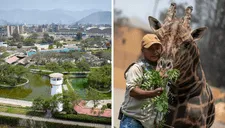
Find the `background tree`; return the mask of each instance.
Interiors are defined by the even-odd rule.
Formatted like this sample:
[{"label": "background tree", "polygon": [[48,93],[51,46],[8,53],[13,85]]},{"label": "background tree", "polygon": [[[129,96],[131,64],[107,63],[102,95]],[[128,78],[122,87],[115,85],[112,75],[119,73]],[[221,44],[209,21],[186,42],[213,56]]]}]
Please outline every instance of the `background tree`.
[{"label": "background tree", "polygon": [[76,40],[78,40],[78,41],[82,39],[82,33],[80,32],[79,31],[76,35]]},{"label": "background tree", "polygon": [[94,89],[90,88],[88,89],[86,89],[86,96],[87,100],[89,100],[93,101],[94,107],[97,107],[98,103],[99,105],[99,100],[103,99],[102,98],[99,92]]},{"label": "background tree", "polygon": [[195,25],[199,27],[204,26],[208,27],[208,29],[201,40],[197,42],[198,45],[200,50],[200,54],[202,66],[205,72],[205,75],[208,83],[215,86],[220,87],[225,87],[224,82],[225,84],[225,77],[223,77],[225,74],[225,58],[224,60],[225,53],[225,49],[224,51],[225,45],[225,36],[224,38],[225,32],[225,10],[224,12],[225,1],[219,0],[214,0],[210,1],[204,0],[199,0],[195,1],[195,8],[196,10],[194,15],[199,16],[197,17],[198,21]]},{"label": "background tree", "polygon": [[49,70],[53,71],[54,72],[61,72],[63,69],[55,62],[49,62],[51,63],[47,63],[45,67]]},{"label": "background tree", "polygon": [[28,37],[35,40],[38,38],[38,34],[36,33],[31,33],[33,34]]},{"label": "background tree", "polygon": [[47,43],[50,44],[54,42],[54,37],[53,36],[49,36],[49,34],[48,33],[44,33],[43,36],[43,38],[41,42],[43,43]]},{"label": "background tree", "polygon": [[52,44],[50,44],[48,48],[49,49],[53,49],[54,48]]},{"label": "background tree", "polygon": [[33,100],[31,109],[34,111],[44,111],[43,106],[43,105],[45,102],[45,100],[41,97],[37,97],[39,98],[36,98]]},{"label": "background tree", "polygon": [[23,44],[26,46],[34,46],[34,45],[36,41],[34,39],[30,38],[26,38],[25,40],[24,38]]},{"label": "background tree", "polygon": [[78,104],[80,99],[78,95],[72,91],[68,91],[67,93],[63,93],[63,97],[61,101],[63,104],[63,112],[64,110],[67,114],[71,114],[74,113],[74,109],[73,106]]},{"label": "background tree", "polygon": [[94,69],[89,73],[88,78],[88,82],[90,86],[94,88],[99,89],[105,88],[106,89],[110,89],[111,85],[111,65],[105,65],[99,68],[95,69]]},{"label": "background tree", "polygon": [[23,44],[22,46],[22,43],[18,43],[20,44],[17,44],[17,48],[20,48],[18,49],[22,48]]},{"label": "background tree", "polygon": [[54,46],[55,44],[57,48],[59,48],[63,47],[63,43],[62,45],[59,41],[54,41]]},{"label": "background tree", "polygon": [[4,52],[0,57],[3,58],[4,58],[10,55],[8,52]]},{"label": "background tree", "polygon": [[62,68],[63,68],[67,71],[69,72],[70,71],[75,67],[75,64],[71,63],[73,62],[67,61],[62,64]]},{"label": "background tree", "polygon": [[69,54],[71,58],[75,59],[76,62],[82,55],[82,53],[78,51],[73,51],[75,52],[70,52]]},{"label": "background tree", "polygon": [[83,58],[80,62],[76,63],[76,67],[81,71],[89,71],[90,70],[90,66],[86,60],[84,59]]},{"label": "background tree", "polygon": [[13,41],[16,42],[20,42],[21,41],[21,37],[18,32],[19,31],[13,31],[12,38],[13,36]]},{"label": "background tree", "polygon": [[22,77],[27,73],[28,73],[28,71],[24,66],[18,65],[16,66],[14,66],[14,72],[18,80],[18,82],[20,82]]}]

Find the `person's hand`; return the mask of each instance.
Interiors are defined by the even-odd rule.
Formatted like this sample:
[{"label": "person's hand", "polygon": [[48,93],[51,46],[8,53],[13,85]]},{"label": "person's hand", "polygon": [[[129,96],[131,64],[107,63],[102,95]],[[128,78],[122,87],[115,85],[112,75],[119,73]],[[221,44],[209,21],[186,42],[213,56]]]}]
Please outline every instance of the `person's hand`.
[{"label": "person's hand", "polygon": [[157,88],[153,91],[155,91],[155,95],[158,96],[159,96],[163,93],[164,89],[162,88]]}]

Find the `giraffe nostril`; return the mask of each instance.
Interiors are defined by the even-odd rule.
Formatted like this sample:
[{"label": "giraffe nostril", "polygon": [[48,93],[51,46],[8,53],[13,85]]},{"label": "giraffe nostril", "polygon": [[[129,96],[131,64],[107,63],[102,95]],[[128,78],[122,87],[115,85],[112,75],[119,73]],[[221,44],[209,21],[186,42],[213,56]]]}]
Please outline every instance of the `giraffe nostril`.
[{"label": "giraffe nostril", "polygon": [[167,65],[168,68],[171,64],[170,61]]},{"label": "giraffe nostril", "polygon": [[171,69],[172,67],[172,63],[170,62],[168,62],[166,66],[168,68],[166,69]]}]

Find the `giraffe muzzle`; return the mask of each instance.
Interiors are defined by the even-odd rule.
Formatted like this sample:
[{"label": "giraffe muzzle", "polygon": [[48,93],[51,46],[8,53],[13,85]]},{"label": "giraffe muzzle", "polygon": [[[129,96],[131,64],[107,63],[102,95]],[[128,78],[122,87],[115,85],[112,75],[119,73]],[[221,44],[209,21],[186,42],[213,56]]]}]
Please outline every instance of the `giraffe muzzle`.
[{"label": "giraffe muzzle", "polygon": [[173,68],[173,64],[171,60],[160,59],[157,64],[156,72],[157,71],[159,71],[161,76],[163,77],[167,77],[167,76],[166,72],[171,69]]}]

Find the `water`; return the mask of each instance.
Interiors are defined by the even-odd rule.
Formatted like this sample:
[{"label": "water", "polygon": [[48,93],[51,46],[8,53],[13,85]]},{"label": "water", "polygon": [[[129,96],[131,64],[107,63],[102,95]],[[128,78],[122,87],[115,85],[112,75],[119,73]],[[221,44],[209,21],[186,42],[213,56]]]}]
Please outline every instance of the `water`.
[{"label": "water", "polygon": [[[46,50],[39,51],[42,52],[68,52],[78,50],[76,51],[81,51],[81,49],[79,48],[63,48],[61,49]],[[37,53],[34,51],[28,51],[27,54],[28,56],[32,56],[33,55]]]},{"label": "water", "polygon": [[87,81],[89,79],[85,78],[77,78],[69,80],[71,81],[71,84],[75,91],[80,97],[85,98],[86,97],[85,93],[86,95],[85,91],[88,86]]},{"label": "water", "polygon": [[[25,100],[31,101],[35,98],[39,97],[39,96],[45,99],[49,98],[51,95],[51,90],[50,81],[48,76],[41,76],[38,74],[34,74],[30,73],[25,76],[29,79],[29,83],[25,85],[20,87],[10,88],[1,88],[0,86],[0,97],[7,98]],[[85,99],[86,97],[85,93],[87,88],[88,88],[87,78],[74,78],[69,80],[71,83],[71,84],[75,91],[80,97]],[[108,94],[101,94],[104,99],[110,99],[111,97],[111,93],[106,93]]]},{"label": "water", "polygon": [[[89,98],[87,97],[86,96],[86,88],[87,90],[89,85],[88,82],[88,78],[74,78],[76,79],[72,79],[70,80],[71,84],[75,91],[80,97],[84,99]],[[100,97],[103,99],[111,99],[111,92],[107,93],[99,93]]]},{"label": "water", "polygon": [[37,74],[35,74],[29,73],[26,77],[30,80],[28,84],[25,85],[20,87],[10,88],[0,88],[0,97],[16,99],[25,100],[27,100],[31,101],[35,98],[40,97],[38,96],[45,98],[45,99],[49,97],[50,97],[50,93],[51,89],[50,84],[49,77],[45,76],[41,76]]}]

